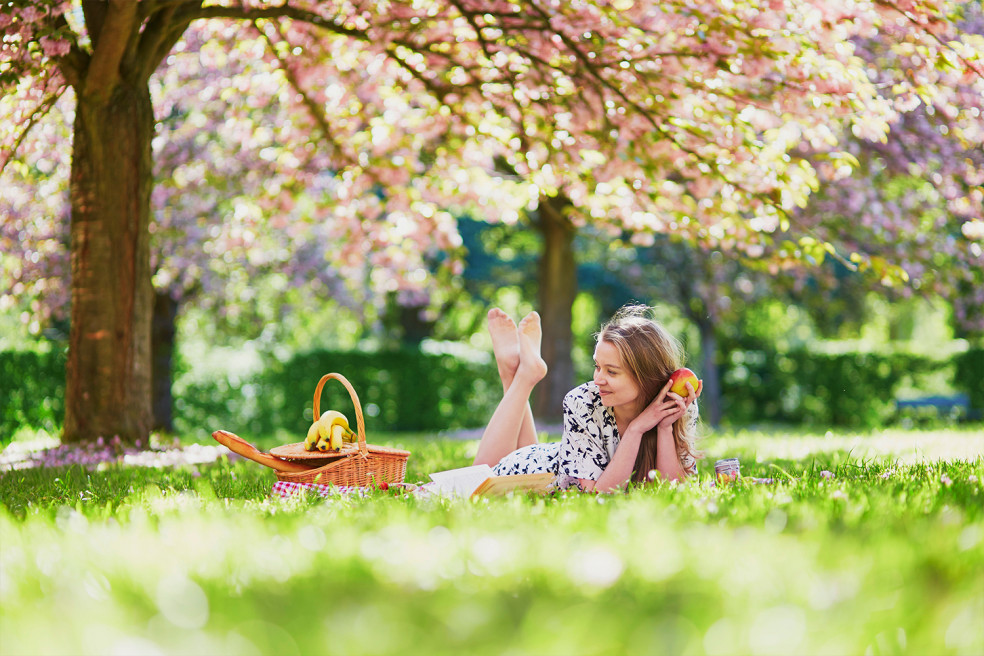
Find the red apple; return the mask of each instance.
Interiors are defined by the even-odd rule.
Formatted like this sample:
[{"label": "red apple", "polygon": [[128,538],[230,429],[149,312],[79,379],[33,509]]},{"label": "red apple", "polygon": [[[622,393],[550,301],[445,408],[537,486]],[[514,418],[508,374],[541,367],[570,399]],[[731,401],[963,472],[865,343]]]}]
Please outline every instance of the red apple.
[{"label": "red apple", "polygon": [[689,381],[695,393],[699,392],[701,386],[701,382],[693,371],[687,368],[682,368],[673,372],[670,377],[671,385],[670,391],[682,397],[686,397],[688,393],[686,385]]}]

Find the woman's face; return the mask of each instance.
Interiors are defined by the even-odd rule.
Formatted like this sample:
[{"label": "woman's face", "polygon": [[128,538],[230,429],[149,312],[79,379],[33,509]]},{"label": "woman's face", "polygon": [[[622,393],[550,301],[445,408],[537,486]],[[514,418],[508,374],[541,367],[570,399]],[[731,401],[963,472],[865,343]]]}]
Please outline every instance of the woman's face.
[{"label": "woman's face", "polygon": [[599,341],[596,346],[594,357],[595,367],[593,381],[600,391],[602,404],[607,407],[625,409],[633,409],[640,399],[641,389],[624,365],[617,349],[608,341]]}]

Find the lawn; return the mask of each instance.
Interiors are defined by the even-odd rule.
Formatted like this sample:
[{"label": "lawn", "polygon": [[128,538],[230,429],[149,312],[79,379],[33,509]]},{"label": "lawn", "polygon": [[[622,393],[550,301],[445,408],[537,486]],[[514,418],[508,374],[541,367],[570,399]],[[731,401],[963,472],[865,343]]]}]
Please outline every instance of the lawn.
[{"label": "lawn", "polygon": [[[687,484],[654,486],[606,496],[566,494],[460,501],[424,499],[379,491],[364,497],[280,500],[268,496],[274,476],[260,465],[240,460],[160,468],[122,466],[17,470],[0,474],[0,654],[744,654],[984,654],[984,432],[978,427],[957,430],[891,431],[865,435],[738,431],[712,434],[703,445],[707,453],[700,476]],[[370,440],[411,449],[408,480],[425,481],[428,472],[465,465],[476,443],[432,435],[385,435]],[[775,484],[710,486],[714,459],[739,456],[746,476],[776,478]]]}]

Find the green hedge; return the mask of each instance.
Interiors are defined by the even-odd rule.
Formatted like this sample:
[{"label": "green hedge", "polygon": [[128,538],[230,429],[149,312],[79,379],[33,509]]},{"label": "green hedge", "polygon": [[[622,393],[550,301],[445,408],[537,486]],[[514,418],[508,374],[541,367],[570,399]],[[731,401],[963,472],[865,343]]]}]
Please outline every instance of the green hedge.
[{"label": "green hedge", "polygon": [[[429,355],[410,349],[375,353],[319,351],[298,354],[286,362],[274,361],[258,374],[243,378],[178,379],[174,387],[176,429],[181,433],[208,433],[221,427],[251,438],[284,429],[301,435],[311,420],[312,396],[319,378],[325,373],[340,372],[349,379],[359,396],[369,430],[429,431],[480,426],[486,422],[502,394],[494,364],[475,364],[447,355]],[[721,369],[727,422],[737,425],[768,421],[854,427],[875,427],[896,421],[895,395],[901,383],[952,364],[906,354],[887,355],[859,353],[829,355],[798,351],[781,354],[767,348],[733,349]],[[61,352],[0,351],[0,443],[6,443],[21,426],[59,432],[63,418],[65,354]],[[953,358],[953,387],[967,394],[977,417],[984,408],[984,350],[976,347]],[[320,402],[322,410],[336,408],[354,418],[348,394],[340,383],[329,381]]]},{"label": "green hedge", "polygon": [[975,348],[955,356],[955,365],[954,386],[968,394],[971,407],[979,412],[984,411],[984,348]]},{"label": "green hedge", "polygon": [[59,349],[48,352],[24,351],[0,351],[0,443],[6,443],[11,439],[15,431],[22,427],[42,429],[52,432],[60,430],[64,413],[65,353]]},{"label": "green hedge", "polygon": [[[245,436],[269,433],[277,428],[304,433],[311,421],[314,391],[321,376],[333,372],[342,373],[356,391],[365,416],[367,430],[437,430],[476,426],[486,422],[501,395],[501,386],[494,365],[473,364],[447,355],[432,355],[413,350],[397,350],[377,353],[318,351],[298,354],[286,363],[274,362],[257,376],[240,380],[212,380],[176,390],[176,426],[179,431],[224,428]],[[342,383],[332,380],[326,383],[320,401],[320,410],[339,409],[355,422],[352,400]]]},{"label": "green hedge", "polygon": [[891,423],[897,414],[895,402],[897,389],[906,382],[950,364],[922,356],[907,354],[881,354],[865,353],[819,354],[801,350],[782,353],[767,349],[732,351],[723,369],[724,414],[730,423],[739,424],[761,421],[776,421],[817,425],[871,428]]}]

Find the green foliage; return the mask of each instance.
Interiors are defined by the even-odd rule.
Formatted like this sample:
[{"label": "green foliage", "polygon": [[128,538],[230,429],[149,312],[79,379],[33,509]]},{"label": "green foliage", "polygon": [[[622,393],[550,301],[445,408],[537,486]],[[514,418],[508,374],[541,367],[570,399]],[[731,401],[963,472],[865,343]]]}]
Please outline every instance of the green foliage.
[{"label": "green foliage", "polygon": [[971,407],[979,412],[984,410],[984,348],[973,348],[955,357],[955,373],[954,378],[955,386],[967,393]]},{"label": "green foliage", "polygon": [[[912,442],[924,453],[947,442],[958,446],[981,437],[955,431],[894,435],[885,454],[870,459],[845,452],[853,441],[882,443],[876,436],[739,433],[708,438],[701,478],[684,485],[652,486],[606,497],[574,493],[449,503],[375,491],[366,497],[270,499],[271,471],[243,460],[169,469],[117,467],[91,472],[78,468],[0,472],[0,532],[4,537],[4,584],[0,590],[0,627],[5,653],[522,654],[714,653],[719,654],[844,653],[976,654],[984,650],[984,634],[978,621],[984,577],[984,459],[909,460],[901,444]],[[395,442],[422,456],[428,470],[459,466],[473,444],[420,435]],[[776,484],[709,487],[708,471],[715,457],[740,456],[747,476],[776,476]]]},{"label": "green foliage", "polygon": [[831,426],[863,427],[868,428],[885,425],[894,418],[896,392],[906,379],[947,365],[927,357],[901,353],[889,354],[861,353],[821,354],[799,349],[781,353],[765,346],[757,349],[733,350],[723,368],[722,385],[725,407],[724,416],[735,425],[765,420]]},{"label": "green foliage", "polygon": [[[445,354],[438,355],[403,349],[371,353],[320,350],[297,354],[286,362],[274,361],[257,373],[180,377],[175,385],[176,429],[181,433],[202,435],[223,427],[246,437],[283,432],[301,438],[311,420],[314,390],[322,374],[340,372],[353,384],[363,408],[368,434],[384,431],[443,430],[484,425],[502,393],[494,365],[471,362]],[[782,353],[761,344],[733,350],[721,368],[726,420],[733,426],[767,421],[867,428],[888,425],[899,419],[894,406],[897,392],[904,385],[934,371],[954,369],[953,386],[969,395],[973,408],[984,408],[984,349],[972,349],[947,362],[909,354],[844,353],[833,355],[794,350]],[[0,351],[0,443],[8,442],[20,428],[58,433],[64,412],[64,352]],[[328,381],[321,399],[321,409],[339,409],[355,421],[351,400],[341,383]]]},{"label": "green foliage", "polygon": [[0,351],[0,445],[9,440],[17,430],[23,427],[44,429],[53,433],[60,430],[64,412],[64,390],[66,357],[62,350],[53,349],[48,351],[26,350]]},{"label": "green foliage", "polygon": [[[264,370],[250,377],[205,380],[192,383],[176,393],[176,425],[180,431],[223,428],[246,436],[285,430],[303,438],[313,414],[313,395],[320,377],[328,373],[339,373],[349,380],[357,394],[365,416],[367,431],[452,429],[480,425],[487,421],[502,391],[494,364],[476,364],[448,355],[433,355],[410,348],[377,352],[345,352],[321,350],[297,354],[286,362],[274,361]],[[320,402],[320,410],[336,409],[344,413],[355,423],[353,405],[348,393],[340,382],[330,380],[325,385]]]}]

